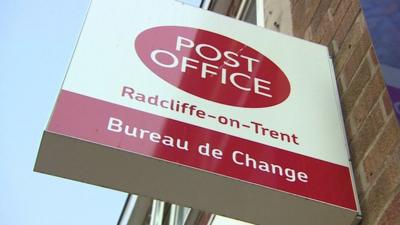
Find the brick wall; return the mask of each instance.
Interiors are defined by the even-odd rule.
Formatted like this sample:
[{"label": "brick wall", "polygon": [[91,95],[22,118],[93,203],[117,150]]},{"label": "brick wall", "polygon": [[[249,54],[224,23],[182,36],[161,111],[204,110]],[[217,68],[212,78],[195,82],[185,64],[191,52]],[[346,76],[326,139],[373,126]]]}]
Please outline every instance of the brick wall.
[{"label": "brick wall", "polygon": [[292,27],[291,31],[286,33],[328,46],[334,62],[337,81],[341,98],[341,102],[356,180],[357,187],[363,215],[362,225],[400,225],[400,129],[385,87],[381,72],[362,11],[358,0],[290,0],[292,21],[280,21],[278,17],[269,17],[277,21],[268,20],[268,15],[282,13],[279,8],[272,9],[265,6],[267,24],[275,24],[271,29],[278,30],[288,27]]}]

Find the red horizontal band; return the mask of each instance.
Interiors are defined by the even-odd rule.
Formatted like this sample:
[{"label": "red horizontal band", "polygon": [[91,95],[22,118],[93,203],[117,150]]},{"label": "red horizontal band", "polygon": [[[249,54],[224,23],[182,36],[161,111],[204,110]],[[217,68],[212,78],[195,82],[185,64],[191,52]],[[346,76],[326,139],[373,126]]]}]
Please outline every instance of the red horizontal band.
[{"label": "red horizontal band", "polygon": [[[60,95],[47,130],[51,132],[74,137],[96,143],[110,146],[127,151],[192,167],[259,185],[287,192],[349,209],[356,210],[355,200],[350,176],[349,168],[266,145],[170,119],[78,94],[63,90]],[[210,156],[201,155],[198,151],[198,146],[202,145],[203,154],[207,148],[205,143],[209,144]],[[214,158],[212,154],[212,149],[220,149],[214,151]],[[130,136],[125,133],[125,128],[127,132]]]}]

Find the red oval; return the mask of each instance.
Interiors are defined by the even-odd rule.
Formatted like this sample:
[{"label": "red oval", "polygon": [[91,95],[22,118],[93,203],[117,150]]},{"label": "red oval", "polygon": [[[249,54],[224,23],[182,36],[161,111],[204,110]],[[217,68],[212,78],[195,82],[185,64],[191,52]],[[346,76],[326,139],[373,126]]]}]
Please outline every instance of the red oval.
[{"label": "red oval", "polygon": [[161,26],[148,29],[139,34],[135,41],[135,48],[138,55],[145,65],[159,77],[178,88],[201,98],[232,106],[255,108],[274,106],[288,98],[290,91],[290,84],[286,76],[280,68],[269,59],[252,48],[240,42],[220,34],[195,28],[176,26]]}]

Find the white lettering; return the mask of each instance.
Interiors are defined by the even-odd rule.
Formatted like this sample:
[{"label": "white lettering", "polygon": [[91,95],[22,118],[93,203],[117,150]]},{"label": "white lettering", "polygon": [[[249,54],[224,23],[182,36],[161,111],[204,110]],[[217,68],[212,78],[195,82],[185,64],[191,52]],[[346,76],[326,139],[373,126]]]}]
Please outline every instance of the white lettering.
[{"label": "white lettering", "polygon": [[[234,52],[230,51],[225,51],[223,55],[229,60],[225,61],[224,60],[224,64],[231,67],[239,67],[240,65],[239,61],[232,57],[231,55],[235,55],[233,56],[238,57],[238,54]],[[231,63],[232,62],[234,63]]]},{"label": "white lettering", "polygon": [[308,175],[304,172],[298,172],[291,168],[285,168],[280,165],[276,164],[270,164],[262,160],[258,160],[251,157],[250,154],[241,152],[236,150],[232,152],[232,161],[236,164],[240,166],[244,166],[250,168],[275,175],[282,177],[289,182],[294,182],[299,181],[303,183],[308,183]]},{"label": "white lettering", "polygon": [[198,69],[196,68],[199,68],[193,65],[189,64],[188,65],[188,61],[195,63],[199,63],[199,61],[197,60],[186,57],[183,57],[182,59],[181,68],[181,72],[186,72],[186,68]]},{"label": "white lettering", "polygon": [[172,147],[176,147],[175,150],[180,150],[189,151],[189,142],[185,140],[182,140],[178,138],[174,138],[170,136],[164,135],[159,134],[159,133],[135,127],[135,126],[124,124],[124,122],[120,119],[112,117],[109,117],[107,128],[107,130],[112,132],[121,133],[131,138],[135,138],[140,139],[144,141],[150,141],[154,143],[160,143],[166,146]]},{"label": "white lettering", "polygon": [[262,92],[259,90],[265,90],[269,91],[270,89],[269,87],[261,85],[264,84],[271,85],[271,82],[269,81],[267,81],[257,78],[254,79],[255,83],[254,82],[255,86],[255,93],[258,94],[271,98],[272,98],[272,95],[270,94],[264,93],[266,92]]},{"label": "white lettering", "polygon": [[242,152],[238,151],[234,151],[232,154],[232,159],[236,164],[240,165],[244,165],[244,163],[238,160],[237,155],[239,155],[243,156],[244,154]]},{"label": "white lettering", "polygon": [[250,91],[251,89],[247,87],[244,87],[238,84],[236,80],[236,77],[243,77],[249,80],[251,79],[251,77],[245,74],[239,73],[234,73],[230,76],[230,80],[233,85],[238,88],[245,91]]},{"label": "white lettering", "polygon": [[121,132],[122,130],[122,126],[121,128],[122,122],[122,121],[116,118],[110,117],[109,120],[108,124],[107,129],[114,132]]},{"label": "white lettering", "polygon": [[[152,61],[156,63],[158,65],[162,67],[169,68],[173,68],[177,66],[179,62],[177,57],[173,54],[165,50],[158,49],[151,51],[151,57]],[[158,53],[159,54],[161,53],[168,56],[172,59],[172,63],[168,64],[160,62],[157,58]]]},{"label": "white lettering", "polygon": [[[179,64],[181,72],[192,76],[197,75],[204,79],[212,77],[215,81],[219,80],[220,84],[226,85],[230,85],[242,91],[253,92],[254,94],[269,98],[273,97],[271,89],[272,85],[271,81],[260,79],[253,72],[260,60],[249,56],[240,54],[241,51],[235,52],[227,50],[223,51],[212,45],[204,43],[195,43],[195,41],[185,37],[177,36],[176,41],[175,52],[171,52],[167,50],[160,49],[156,49],[151,52],[150,57],[153,62],[159,66],[165,68],[176,68]],[[127,89],[122,92],[123,96],[133,97],[133,94],[132,90]],[[248,72],[236,72],[230,68],[246,68]],[[222,62],[215,65],[210,63],[218,61],[222,59]],[[185,51],[184,53],[174,54],[174,53]]]},{"label": "white lettering", "polygon": [[[212,61],[217,61],[221,59],[222,58],[222,54],[221,53],[218,49],[213,46],[206,44],[198,44],[195,49],[198,55],[205,59]],[[211,49],[217,54],[213,57],[210,57],[205,55],[201,50],[201,49],[205,47],[209,48],[207,49]]]},{"label": "white lettering", "polygon": [[[191,40],[190,39],[179,36],[177,38],[176,49],[177,51],[181,51],[182,47],[191,48],[195,47],[194,46],[194,42]],[[184,42],[185,40],[185,44]]]},{"label": "white lettering", "polygon": [[241,58],[247,59],[248,65],[247,64],[248,68],[248,72],[252,72],[253,70],[253,62],[257,62],[258,64],[259,60],[243,55],[240,55]]},{"label": "white lettering", "polygon": [[201,77],[204,78],[206,78],[207,74],[207,73],[212,75],[216,75],[218,74],[214,71],[208,70],[207,67],[212,67],[210,68],[218,69],[218,67],[207,63],[202,63]]}]

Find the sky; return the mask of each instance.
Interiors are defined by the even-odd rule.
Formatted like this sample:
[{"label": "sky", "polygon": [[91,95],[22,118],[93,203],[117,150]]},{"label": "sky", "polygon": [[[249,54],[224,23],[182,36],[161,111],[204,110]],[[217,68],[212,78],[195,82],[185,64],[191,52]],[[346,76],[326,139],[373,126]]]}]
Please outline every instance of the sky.
[{"label": "sky", "polygon": [[0,0],[0,140],[0,224],[15,225],[73,225],[88,224],[105,225],[116,224],[126,198],[126,194],[108,189],[33,172],[34,165],[42,133],[45,128],[60,88],[89,4],[89,0],[37,0],[33,1],[25,0]]},{"label": "sky", "polygon": [[[42,134],[45,128],[60,89],[90,2],[90,0],[0,0],[0,141],[0,224],[15,225],[85,225],[89,224],[104,225],[116,224],[128,194],[104,188],[56,177],[33,172],[34,165]],[[185,0],[190,4],[199,4],[200,0]]]}]

